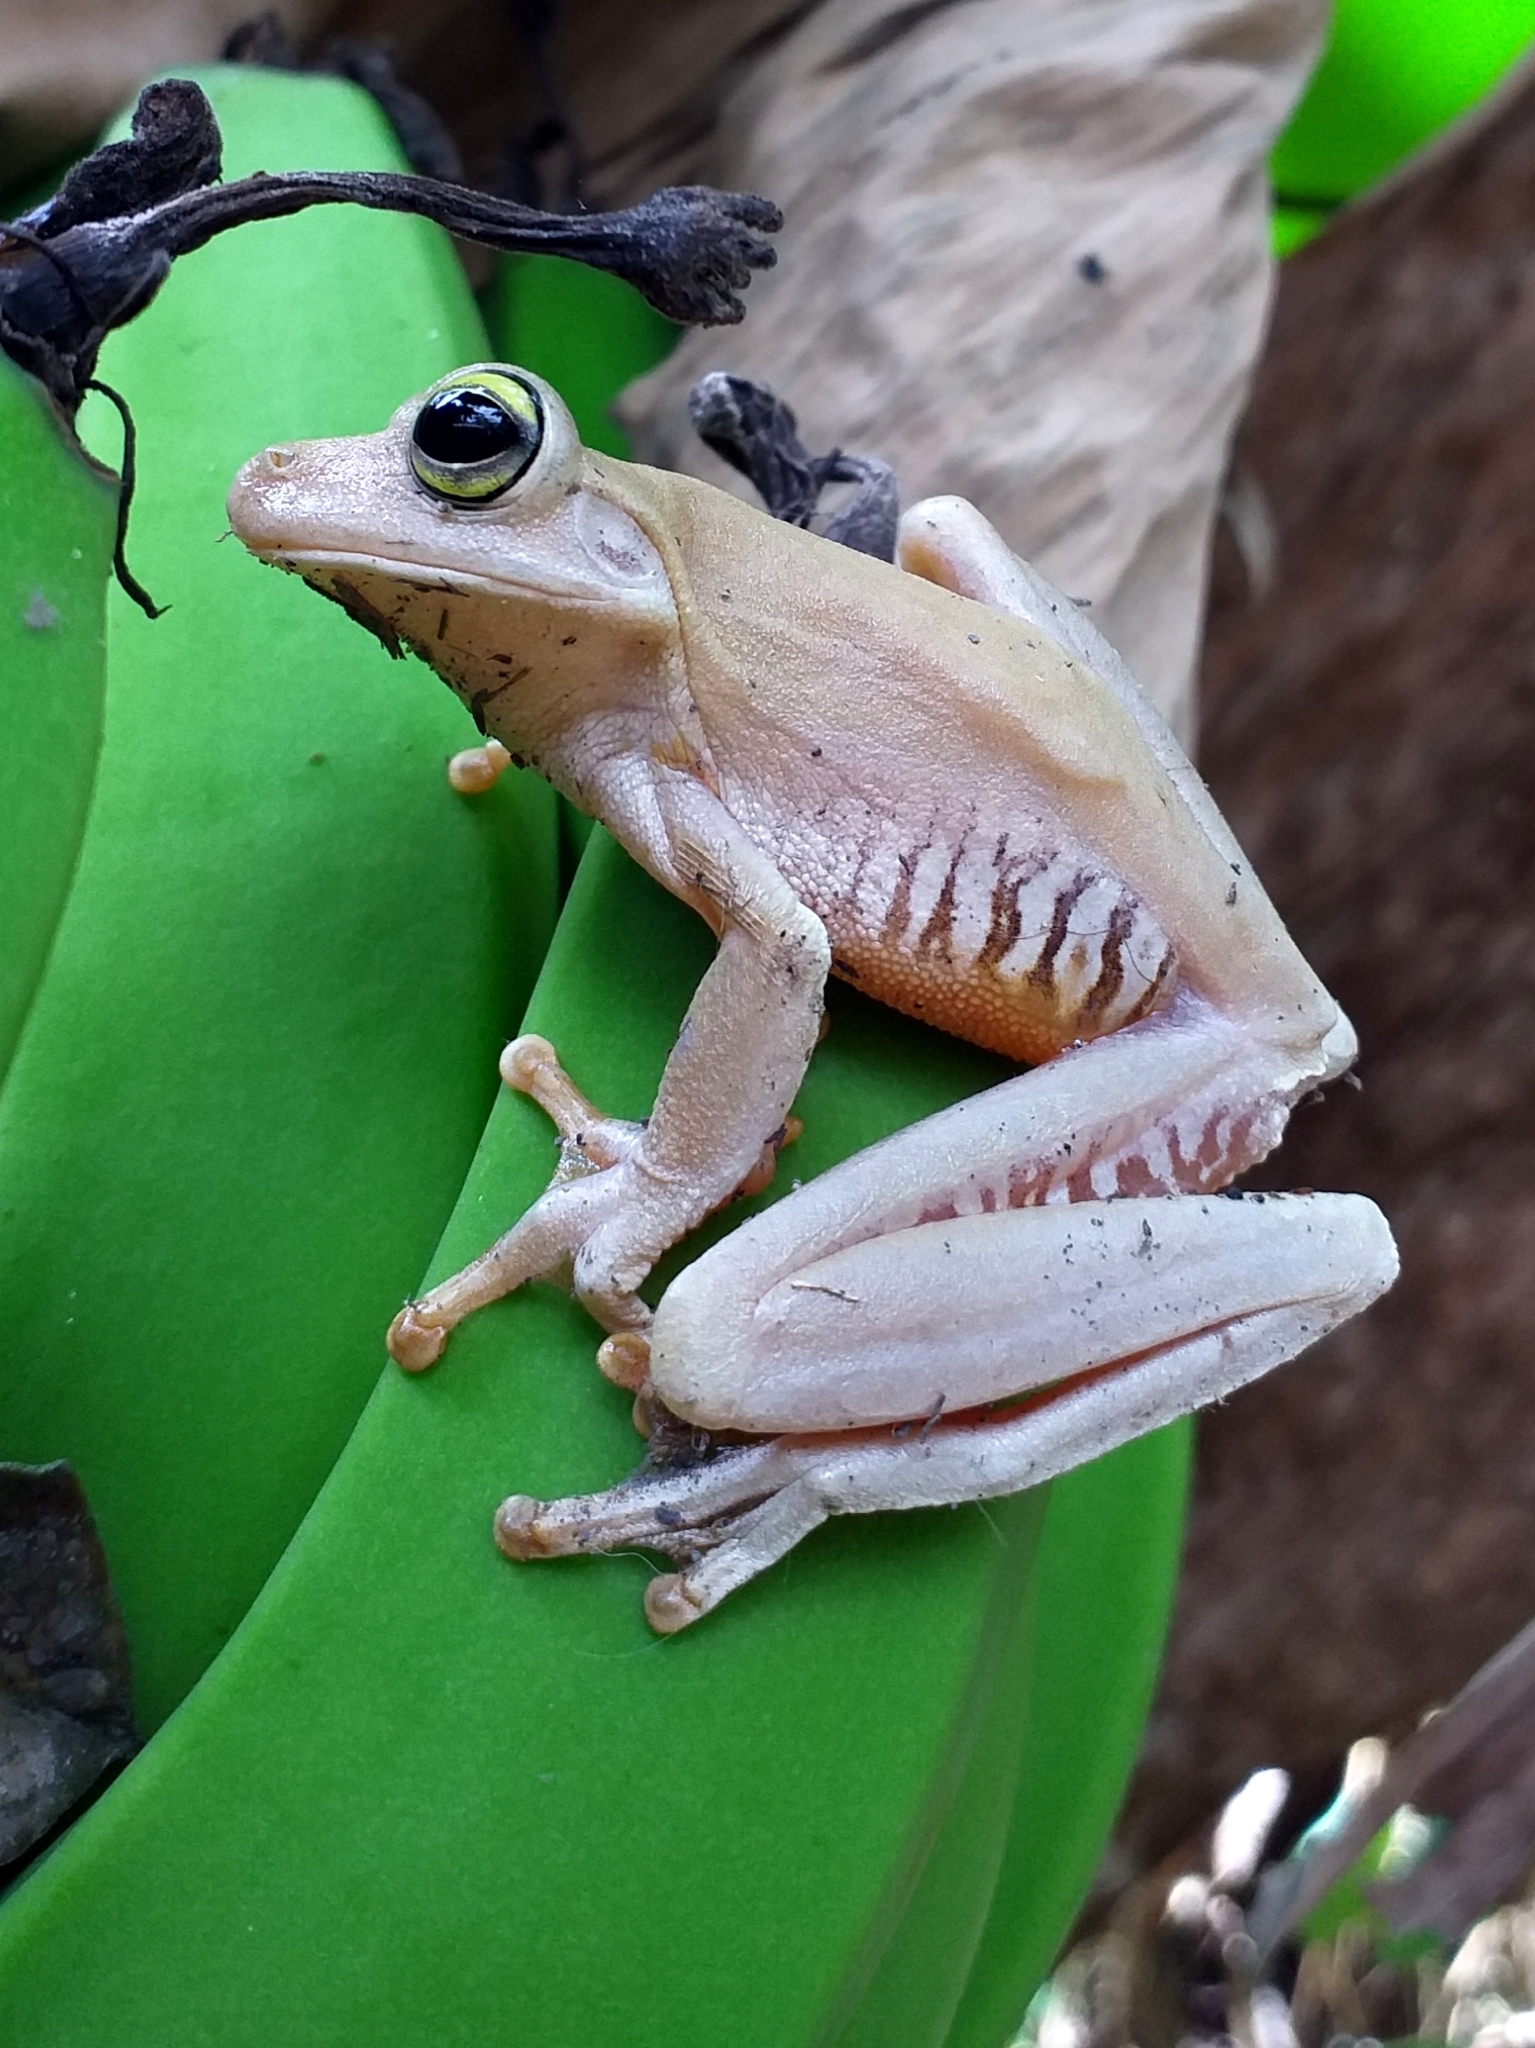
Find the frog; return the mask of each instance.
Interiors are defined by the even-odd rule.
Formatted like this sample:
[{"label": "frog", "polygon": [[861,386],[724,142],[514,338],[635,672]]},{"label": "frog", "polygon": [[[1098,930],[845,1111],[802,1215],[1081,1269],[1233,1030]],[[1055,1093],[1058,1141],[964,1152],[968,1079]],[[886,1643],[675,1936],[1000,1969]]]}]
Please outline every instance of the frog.
[{"label": "frog", "polygon": [[[502,1078],[549,1114],[560,1144],[548,1189],[480,1258],[402,1308],[386,1340],[402,1369],[431,1367],[464,1317],[534,1279],[562,1279],[602,1330],[596,1362],[669,1448],[607,1491],[545,1502],[514,1494],[495,1512],[494,1539],[515,1560],[648,1547],[678,1567],[650,1581],[644,1612],[663,1635],[691,1626],[832,1516],[967,1502],[1023,1491],[1247,1385],[1366,1308],[1395,1278],[1398,1257],[1385,1216],[1362,1194],[1238,1192],[1230,1184],[1277,1146],[1292,1107],[1353,1068],[1355,1032],[1301,955],[1200,778],[1104,636],[965,500],[930,496],[901,515],[893,562],[853,551],[700,480],[590,451],[552,386],[516,365],[481,362],[443,377],[374,434],[269,445],[242,468],[228,498],[231,527],[257,559],[298,576],[399,652],[412,649],[460,697],[486,740],[456,764],[461,788],[481,788],[510,761],[536,770],[707,924],[717,940],[643,1123],[604,1114],[584,1097],[545,1038],[523,1035],[501,1057]],[[1013,1062],[1009,1077],[868,1147],[751,1215],[676,1274],[652,1308],[640,1292],[657,1261],[736,1194],[769,1178],[815,1045],[830,978]]]}]

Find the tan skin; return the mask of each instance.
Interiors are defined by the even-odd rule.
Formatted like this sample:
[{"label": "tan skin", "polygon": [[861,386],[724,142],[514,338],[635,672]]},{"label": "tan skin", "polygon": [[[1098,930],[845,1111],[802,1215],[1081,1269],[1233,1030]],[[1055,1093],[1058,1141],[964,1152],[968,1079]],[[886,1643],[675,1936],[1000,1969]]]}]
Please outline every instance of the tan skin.
[{"label": "tan skin", "polygon": [[[895,566],[781,524],[706,485],[586,452],[556,394],[527,373],[478,365],[404,406],[381,435],[266,450],[235,481],[230,518],[245,544],[419,652],[472,707],[491,739],[456,763],[456,780],[483,786],[505,758],[530,763],[707,921],[720,939],[643,1127],[604,1118],[581,1098],[542,1039],[509,1046],[501,1071],[550,1111],[566,1142],[551,1188],[484,1257],[401,1312],[388,1341],[409,1370],[432,1364],[462,1316],[539,1274],[573,1268],[576,1291],[604,1329],[603,1369],[690,1423],[761,1439],[692,1473],[645,1473],[602,1496],[502,1505],[497,1538],[516,1557],[649,1543],[684,1565],[651,1586],[646,1611],[664,1631],[686,1626],[828,1515],[1018,1491],[1256,1377],[1367,1304],[1396,1272],[1390,1231],[1362,1197],[1319,1195],[1214,1202],[1208,1197],[1277,1144],[1292,1103],[1351,1063],[1353,1032],[1294,947],[1205,791],[1106,643],[961,500],[929,500],[905,514]],[[674,1280],[653,1314],[636,1291],[660,1255],[764,1166],[814,1048],[829,971],[909,1014],[1031,1064],[1029,1071],[844,1163],[728,1236]],[[466,463],[440,460],[439,417],[481,403],[507,414],[507,454]]]}]

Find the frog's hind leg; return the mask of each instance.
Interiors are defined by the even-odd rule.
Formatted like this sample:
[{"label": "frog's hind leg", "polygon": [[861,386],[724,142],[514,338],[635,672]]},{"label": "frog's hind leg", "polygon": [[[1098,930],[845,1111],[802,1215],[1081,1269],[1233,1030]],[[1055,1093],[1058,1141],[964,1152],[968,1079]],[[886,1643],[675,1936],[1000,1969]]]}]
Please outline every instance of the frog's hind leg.
[{"label": "frog's hind leg", "polygon": [[[804,1354],[835,1374],[863,1363],[877,1380],[893,1346],[940,1389],[927,1418],[876,1429],[794,1436],[725,1451],[691,1470],[645,1469],[606,1494],[544,1504],[508,1500],[497,1517],[497,1541],[519,1558],[641,1545],[667,1553],[684,1567],[648,1588],[646,1614],[662,1633],[682,1628],[778,1559],[828,1516],[986,1499],[1031,1487],[1236,1389],[1288,1359],[1367,1305],[1394,1277],[1395,1251],[1381,1214],[1361,1196],[1158,1197],[1030,1210],[925,1225],[872,1241],[843,1256],[830,1283],[808,1268]],[[977,1368],[998,1386],[1054,1382],[1010,1405],[976,1405],[950,1417],[941,1389]],[[888,1282],[899,1266],[924,1275],[923,1327],[916,1330]],[[829,1335],[837,1317],[855,1314],[851,1282],[863,1288],[854,1343]]]},{"label": "frog's hind leg", "polygon": [[646,1544],[679,1560],[683,1572],[651,1589],[650,1611],[658,1627],[679,1628],[766,1566],[827,1515],[973,1499],[1021,1490],[1247,1383],[1366,1306],[1395,1276],[1395,1253],[1385,1221],[1366,1199],[1341,1195],[1225,1198],[1213,1191],[1275,1143],[1293,1097],[1331,1067],[1347,1036],[1294,1058],[1187,997],[1169,1014],[1075,1051],[897,1134],[810,1183],[706,1252],[667,1289],[649,1335],[654,1395],[694,1426],[770,1438],[685,1471],[653,1463],[609,1494],[548,1504],[509,1500],[497,1525],[503,1548],[520,1557]]}]

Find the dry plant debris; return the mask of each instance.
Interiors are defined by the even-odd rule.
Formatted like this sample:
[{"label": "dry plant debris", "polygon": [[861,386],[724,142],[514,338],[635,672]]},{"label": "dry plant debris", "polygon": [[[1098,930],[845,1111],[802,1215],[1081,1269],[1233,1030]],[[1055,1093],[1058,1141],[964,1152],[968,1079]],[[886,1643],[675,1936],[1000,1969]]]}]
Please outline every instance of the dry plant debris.
[{"label": "dry plant debris", "polygon": [[66,1463],[38,1466],[0,1464],[0,1868],[26,1852],[87,1793],[107,1769],[136,1752],[140,1741],[132,1720],[127,1646],[102,1547],[79,1481]]},{"label": "dry plant debris", "polygon": [[1284,1852],[1266,1857],[1289,1804],[1290,1778],[1276,1767],[1256,1771],[1225,1804],[1196,1851],[1175,1854],[1113,1901],[1104,1925],[1072,1947],[1032,2007],[1017,2048],[1332,2048],[1412,2040],[1465,2048],[1535,2048],[1535,1651],[1533,1622],[1394,1752],[1379,1738],[1360,1739],[1349,1750],[1336,1800]]}]

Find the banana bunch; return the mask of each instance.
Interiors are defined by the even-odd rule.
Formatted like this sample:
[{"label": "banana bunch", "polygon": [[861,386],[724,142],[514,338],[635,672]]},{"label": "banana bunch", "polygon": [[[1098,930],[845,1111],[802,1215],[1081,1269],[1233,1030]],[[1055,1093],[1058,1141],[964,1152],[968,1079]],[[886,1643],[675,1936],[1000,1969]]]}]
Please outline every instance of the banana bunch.
[{"label": "banana bunch", "polygon": [[[114,596],[108,608],[106,742],[76,881],[0,1109],[0,1446],[9,1457],[70,1456],[95,1504],[134,1646],[147,1749],[0,1907],[0,2011],[16,2048],[498,2048],[720,2048],[998,2048],[1015,2025],[1088,1880],[1130,1761],[1153,1675],[1178,1541],[1185,1433],[1144,1440],[1043,1493],[976,1508],[837,1522],[700,1630],[663,1642],[641,1620],[642,1558],[516,1572],[492,1548],[489,1517],[511,1481],[550,1494],[610,1484],[635,1462],[628,1398],[595,1376],[588,1318],[553,1289],[530,1288],[471,1320],[438,1375],[379,1374],[382,1331],[399,1299],[476,1253],[548,1178],[549,1127],[523,1097],[489,1098],[500,1038],[516,1024],[548,1034],[605,1107],[643,1116],[710,947],[707,932],[594,831],[551,941],[557,826],[548,792],[515,776],[470,802],[450,793],[442,758],[472,739],[447,691],[218,538],[228,477],[266,440],[366,430],[453,364],[505,354],[559,379],[584,309],[578,279],[532,267],[495,298],[488,345],[443,240],[415,223],[338,209],[241,231],[178,268],[149,312],[110,342],[104,366],[140,419],[135,569],[170,613],[153,625]],[[838,990],[832,1031],[810,1070],[791,1172],[803,1176],[995,1077],[994,1061]],[[337,82],[240,72],[207,78],[236,167],[388,161],[374,110]]]}]

